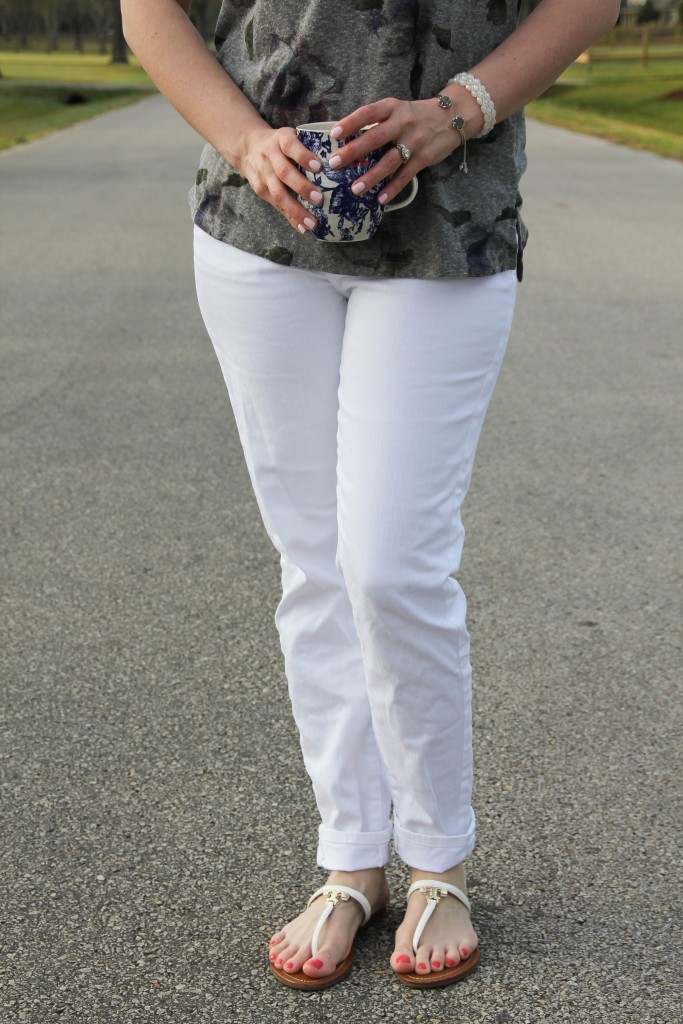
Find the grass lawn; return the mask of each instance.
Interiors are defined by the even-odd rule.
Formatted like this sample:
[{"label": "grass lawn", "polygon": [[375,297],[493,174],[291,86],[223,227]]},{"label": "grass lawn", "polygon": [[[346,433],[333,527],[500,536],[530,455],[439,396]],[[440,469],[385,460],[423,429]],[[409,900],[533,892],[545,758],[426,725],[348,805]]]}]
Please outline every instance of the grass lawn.
[{"label": "grass lawn", "polygon": [[137,61],[131,56],[129,65],[113,65],[108,54],[67,52],[50,54],[35,52],[0,52],[0,150],[47,135],[59,129],[114,108],[129,104],[142,98],[154,87]]},{"label": "grass lawn", "polygon": [[[575,65],[542,97],[528,106],[528,116],[570,129],[591,134],[670,157],[683,159],[683,55],[678,47],[651,47],[652,59],[644,69],[639,62],[639,49],[601,45],[592,49],[593,59],[590,65]],[[35,138],[111,108],[129,103],[145,94],[139,91],[154,87],[132,54],[127,65],[113,65],[109,57],[92,51],[81,54],[66,49],[57,53],[0,51],[0,149]],[[75,92],[82,93],[87,102],[70,105],[65,100]]]},{"label": "grass lawn", "polygon": [[683,56],[676,59],[659,59],[642,68],[637,60],[593,61],[590,66],[576,65],[569,69],[547,93],[526,108],[529,116],[548,123],[591,134],[670,157],[683,159]]},{"label": "grass lawn", "polygon": [[101,91],[78,87],[77,94],[73,89],[35,86],[26,86],[19,89],[0,89],[0,150],[47,135],[84,119],[137,101],[146,95],[144,91],[120,89]]},{"label": "grass lawn", "polygon": [[111,55],[94,53],[80,54],[74,51],[59,52],[50,54],[33,51],[11,52],[0,52],[0,71],[4,82],[48,82],[53,83],[119,85],[150,85],[150,80],[135,58],[129,54],[129,64],[111,64]]}]

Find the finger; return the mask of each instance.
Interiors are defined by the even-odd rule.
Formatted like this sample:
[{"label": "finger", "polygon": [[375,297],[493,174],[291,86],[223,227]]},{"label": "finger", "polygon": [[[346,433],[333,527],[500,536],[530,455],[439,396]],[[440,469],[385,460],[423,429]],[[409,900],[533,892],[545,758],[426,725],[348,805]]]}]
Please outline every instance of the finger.
[{"label": "finger", "polygon": [[316,227],[317,221],[312,213],[298,201],[280,178],[273,174],[268,179],[266,185],[266,193],[263,197],[289,222],[292,227],[303,235]]},{"label": "finger", "polygon": [[399,151],[392,147],[377,164],[370,168],[357,179],[351,187],[354,194],[361,195],[375,186],[398,173],[403,164]]},{"label": "finger", "polygon": [[393,98],[384,98],[369,104],[363,105],[339,121],[332,131],[332,137],[337,138],[346,138],[368,125],[387,120],[391,115],[398,101]]},{"label": "finger", "polygon": [[393,200],[410,182],[417,172],[417,167],[411,167],[412,161],[408,161],[402,170],[397,173],[380,193],[378,197],[378,203],[384,206]]},{"label": "finger", "polygon": [[322,167],[321,162],[318,157],[303,145],[298,138],[294,129],[281,129],[278,133],[278,143],[283,154],[296,164],[315,172],[320,171]]},{"label": "finger", "polygon": [[317,182],[308,178],[288,159],[283,154],[274,158],[272,162],[272,167],[279,180],[283,183],[297,195],[301,196],[314,205],[318,205],[322,200],[322,193]]}]

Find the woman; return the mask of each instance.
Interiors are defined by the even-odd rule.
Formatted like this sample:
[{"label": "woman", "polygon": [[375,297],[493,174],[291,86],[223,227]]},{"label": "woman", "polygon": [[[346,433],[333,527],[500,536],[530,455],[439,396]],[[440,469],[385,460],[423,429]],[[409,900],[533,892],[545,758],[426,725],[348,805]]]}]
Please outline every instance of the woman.
[{"label": "woman", "polygon": [[[293,709],[320,813],[318,863],[330,872],[327,886],[270,940],[270,964],[279,981],[308,990],[327,986],[347,974],[356,929],[390,899],[385,876],[390,837],[411,874],[407,905],[390,963],[399,978],[418,987],[459,981],[477,965],[478,951],[466,896],[465,861],[474,846],[469,652],[464,595],[454,579],[464,541],[459,511],[469,483],[476,445],[508,338],[526,234],[517,189],[525,164],[523,107],[618,18],[618,0],[544,0],[519,28],[515,0],[280,0],[225,0],[215,33],[218,60],[210,55],[188,18],[191,0],[122,0],[126,38],[164,94],[207,141],[192,196],[198,299],[228,387],[252,481],[266,527],[281,556],[283,593],[276,615]],[[295,125],[336,119],[336,137],[349,140],[340,153],[340,166],[361,165],[364,155],[389,143],[387,153],[353,187],[359,196],[386,182],[377,201],[389,203],[416,174],[420,190],[412,205],[385,218],[372,239],[352,244],[321,242],[311,236],[321,192],[301,171],[320,164],[296,137]]]}]

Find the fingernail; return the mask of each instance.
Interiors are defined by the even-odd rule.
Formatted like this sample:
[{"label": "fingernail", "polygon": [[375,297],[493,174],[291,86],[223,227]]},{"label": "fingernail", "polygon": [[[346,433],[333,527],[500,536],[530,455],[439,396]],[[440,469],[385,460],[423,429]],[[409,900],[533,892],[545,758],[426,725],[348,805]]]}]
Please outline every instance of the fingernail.
[{"label": "fingernail", "polygon": [[441,962],[439,961],[431,961],[432,967],[437,968],[437,969],[441,967]]},{"label": "fingernail", "polygon": [[316,222],[313,218],[309,217],[305,217],[303,223],[310,229],[316,228]]},{"label": "fingernail", "polygon": [[445,964],[449,967],[453,967],[457,964],[456,963],[453,959],[447,959]]},{"label": "fingernail", "polygon": [[318,171],[321,169],[322,165],[320,161],[316,159],[311,159],[309,162],[309,168],[313,171]]},{"label": "fingernail", "polygon": [[334,169],[340,166],[342,161],[340,155],[334,155],[329,161],[329,166]]},{"label": "fingernail", "polygon": [[417,965],[417,968],[421,970],[425,970],[427,969],[427,965],[423,963],[421,963]]},{"label": "fingernail", "polygon": [[285,964],[285,968],[290,969],[294,966],[293,963],[294,962],[289,961]]},{"label": "fingernail", "polygon": [[315,203],[321,202],[323,197],[321,192],[315,190],[310,192],[310,200]]},{"label": "fingernail", "polygon": [[298,231],[303,235],[305,235],[307,230],[304,225],[300,223],[297,227]]},{"label": "fingernail", "polygon": [[313,959],[308,962],[310,966],[316,969],[320,969],[324,965],[322,960],[317,959]]},{"label": "fingernail", "polygon": [[342,128],[339,124],[331,131],[331,138],[337,139],[341,137],[342,133]]},{"label": "fingernail", "polygon": [[402,964],[411,962],[410,961],[410,957],[406,955],[399,955],[396,959],[397,964],[398,963],[402,963]]},{"label": "fingernail", "polygon": [[387,203],[388,199],[389,198],[387,193],[384,193],[378,197],[378,202],[383,205]]},{"label": "fingernail", "polygon": [[354,194],[359,195],[366,189],[366,185],[363,181],[358,181],[352,186],[352,190]]}]

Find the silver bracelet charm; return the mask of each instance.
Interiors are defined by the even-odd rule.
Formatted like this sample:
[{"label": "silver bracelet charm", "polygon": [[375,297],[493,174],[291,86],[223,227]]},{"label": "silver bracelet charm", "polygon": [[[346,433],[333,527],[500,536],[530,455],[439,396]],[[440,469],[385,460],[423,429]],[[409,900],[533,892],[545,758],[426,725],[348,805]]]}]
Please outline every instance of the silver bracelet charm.
[{"label": "silver bracelet charm", "polygon": [[448,84],[454,83],[463,87],[474,97],[481,109],[484,119],[484,125],[482,131],[475,137],[478,139],[484,137],[492,130],[496,123],[496,110],[490,95],[481,81],[474,76],[466,72],[462,72],[450,79]]},{"label": "silver bracelet charm", "polygon": [[[467,157],[467,142],[464,130],[465,128],[465,121],[462,116],[456,115],[451,122],[452,127],[459,132],[461,140],[462,157],[459,167],[459,171],[468,174]],[[446,95],[439,94],[437,98],[439,106],[445,109],[451,108],[452,103],[452,99]]]}]

